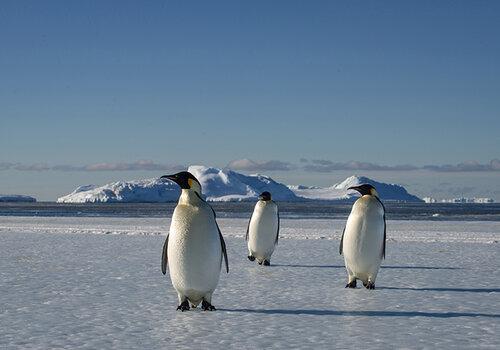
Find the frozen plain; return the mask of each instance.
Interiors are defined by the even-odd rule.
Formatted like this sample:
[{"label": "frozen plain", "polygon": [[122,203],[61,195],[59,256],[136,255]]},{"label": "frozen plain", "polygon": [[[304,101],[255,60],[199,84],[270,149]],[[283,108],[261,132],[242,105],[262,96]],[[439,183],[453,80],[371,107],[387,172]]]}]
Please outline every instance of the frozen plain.
[{"label": "frozen plain", "polygon": [[129,349],[310,348],[321,349],[344,348],[441,348],[500,348],[500,222],[469,222],[389,221],[387,255],[378,277],[376,291],[344,289],[346,278],[342,257],[338,255],[338,240],[344,224],[343,220],[282,220],[282,236],[269,269],[247,261],[244,237],[247,219],[218,219],[226,240],[230,262],[230,274],[223,274],[213,300],[218,312],[203,312],[198,309],[183,313],[176,311],[177,299],[168,277],[160,273],[161,248],[170,223],[168,219],[122,218],[0,217],[0,349]]}]

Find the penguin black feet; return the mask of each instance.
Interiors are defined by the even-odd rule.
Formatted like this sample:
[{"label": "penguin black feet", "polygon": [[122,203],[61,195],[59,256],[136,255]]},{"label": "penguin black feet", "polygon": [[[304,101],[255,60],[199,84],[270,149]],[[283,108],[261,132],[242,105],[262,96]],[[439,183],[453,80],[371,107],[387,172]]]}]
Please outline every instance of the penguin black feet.
[{"label": "penguin black feet", "polygon": [[182,312],[187,311],[190,309],[188,300],[186,300],[182,302],[177,308],[177,310],[181,310]]},{"label": "penguin black feet", "polygon": [[216,311],[216,308],[208,302],[204,300],[203,299],[201,307],[203,311]]},{"label": "penguin black feet", "polygon": [[375,289],[375,285],[374,282],[368,281],[367,283],[363,283],[363,286],[367,289],[373,290]]},{"label": "penguin black feet", "polygon": [[256,258],[250,255],[248,257],[249,262],[250,261],[254,261],[255,259]]},{"label": "penguin black feet", "polygon": [[264,260],[263,265],[266,266],[270,266],[270,261],[266,260]]},{"label": "penguin black feet", "polygon": [[347,288],[356,288],[356,280],[354,280],[350,282],[344,287]]}]

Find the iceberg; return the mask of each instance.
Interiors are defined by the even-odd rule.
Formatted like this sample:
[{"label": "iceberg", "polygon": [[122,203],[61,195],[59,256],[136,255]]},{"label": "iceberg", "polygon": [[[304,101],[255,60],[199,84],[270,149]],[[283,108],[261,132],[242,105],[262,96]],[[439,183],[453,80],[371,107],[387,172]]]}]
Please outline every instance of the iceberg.
[{"label": "iceberg", "polygon": [[201,166],[191,166],[187,169],[198,179],[202,186],[203,193],[208,201],[241,201],[256,200],[261,192],[268,191],[271,193],[274,200],[281,201],[300,201],[301,199],[285,185],[277,182],[267,176],[258,174],[250,175],[246,175],[230,170]]},{"label": "iceberg", "polygon": [[0,194],[0,202],[36,202],[36,198],[26,195],[19,195],[15,194],[11,195],[4,194]]},{"label": "iceberg", "polygon": [[176,184],[158,179],[144,179],[146,180],[122,181],[115,182],[101,186],[89,185],[80,186],[71,193],[57,199],[57,203],[91,203],[140,202],[152,203],[176,201],[180,194],[180,189]]},{"label": "iceberg", "polygon": [[[359,195],[353,192],[347,192],[348,187],[365,183],[369,183],[375,186],[380,195],[382,200],[422,202],[420,198],[410,194],[400,185],[382,183],[365,177],[352,176],[341,182],[330,187],[323,188],[312,186],[290,186],[277,182],[268,176],[259,174],[245,175],[232,170],[198,165],[192,165],[188,169],[199,181],[202,187],[203,195],[207,201],[218,202],[243,201],[255,201],[260,193],[267,190],[271,193],[274,200],[291,202],[313,200],[344,201],[351,202]],[[78,187],[71,193],[56,199],[60,203],[85,203],[144,202],[148,203],[171,202],[177,201],[180,194],[179,186],[170,181],[157,178],[153,179],[114,182],[103,186],[87,185]]]},{"label": "iceberg", "polygon": [[320,188],[322,187],[310,186],[310,187],[301,185],[297,186],[288,186],[297,196],[312,200],[344,201],[349,202],[354,201],[360,195],[353,191],[348,193],[347,190],[350,187],[362,184],[370,184],[374,186],[379,194],[381,199],[387,201],[423,202],[422,200],[416,196],[409,194],[403,186],[395,184],[389,184],[376,181],[367,177],[353,175],[341,182],[337,183],[330,187]]},{"label": "iceberg", "polygon": [[[274,199],[281,201],[301,201],[286,185],[277,182],[265,175],[246,175],[229,170],[202,166],[191,166],[187,169],[199,180],[202,186],[203,194],[208,201],[245,201],[256,200],[261,192],[268,191],[272,193]],[[146,180],[124,181],[115,182],[101,186],[90,185],[80,186],[71,193],[57,199],[57,203],[102,203],[125,202],[172,202],[178,200],[180,193],[179,186],[169,180],[151,179]]]}]

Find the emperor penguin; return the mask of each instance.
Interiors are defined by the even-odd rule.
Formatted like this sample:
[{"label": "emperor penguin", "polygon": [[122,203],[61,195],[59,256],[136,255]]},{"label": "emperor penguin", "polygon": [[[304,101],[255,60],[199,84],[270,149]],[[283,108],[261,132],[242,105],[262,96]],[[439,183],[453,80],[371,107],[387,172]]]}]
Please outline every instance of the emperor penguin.
[{"label": "emperor penguin", "polygon": [[348,282],[345,288],[355,288],[357,279],[361,280],[364,286],[368,289],[375,289],[375,282],[382,259],[385,258],[386,234],[385,208],[381,201],[375,188],[369,184],[364,184],[348,188],[348,190],[356,190],[361,194],[361,198],[357,199],[353,206],[342,235],[339,250],[340,254],[344,256],[345,264],[348,274]]},{"label": "emperor penguin", "polygon": [[253,262],[256,258],[259,265],[269,266],[271,256],[274,252],[275,246],[278,243],[280,222],[278,206],[271,198],[271,194],[266,191],[260,194],[259,199],[255,206],[247,227],[246,236],[246,240],[248,244],[248,259]]},{"label": "emperor penguin", "polygon": [[173,212],[169,234],[166,238],[163,248],[161,268],[164,275],[168,266],[173,287],[177,291],[179,303],[177,310],[185,311],[197,306],[201,301],[201,308],[206,311],[212,311],[217,309],[212,305],[212,295],[217,286],[223,259],[224,259],[227,273],[229,272],[228,261],[225,242],[218,226],[215,213],[211,206],[202,197],[202,189],[200,183],[191,173],[185,171],[172,175],[161,176],[176,183],[181,187],[181,193],[178,203]]}]

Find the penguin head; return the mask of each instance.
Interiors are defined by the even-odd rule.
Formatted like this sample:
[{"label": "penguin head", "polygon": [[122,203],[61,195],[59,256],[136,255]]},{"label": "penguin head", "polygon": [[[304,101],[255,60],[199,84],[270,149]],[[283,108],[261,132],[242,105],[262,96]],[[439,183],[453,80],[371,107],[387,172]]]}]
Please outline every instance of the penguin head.
[{"label": "penguin head", "polygon": [[161,176],[162,179],[165,178],[174,182],[179,185],[181,189],[192,190],[196,191],[200,196],[201,194],[201,185],[197,179],[190,173],[186,171],[184,171],[171,175],[167,175]]},{"label": "penguin head", "polygon": [[358,186],[353,186],[348,188],[347,190],[355,190],[361,194],[362,196],[365,195],[370,195],[374,196],[379,197],[378,193],[375,188],[375,187],[369,184],[362,184]]},{"label": "penguin head", "polygon": [[259,200],[265,201],[269,201],[271,200],[271,196],[270,192],[266,191],[262,192],[259,196]]}]

